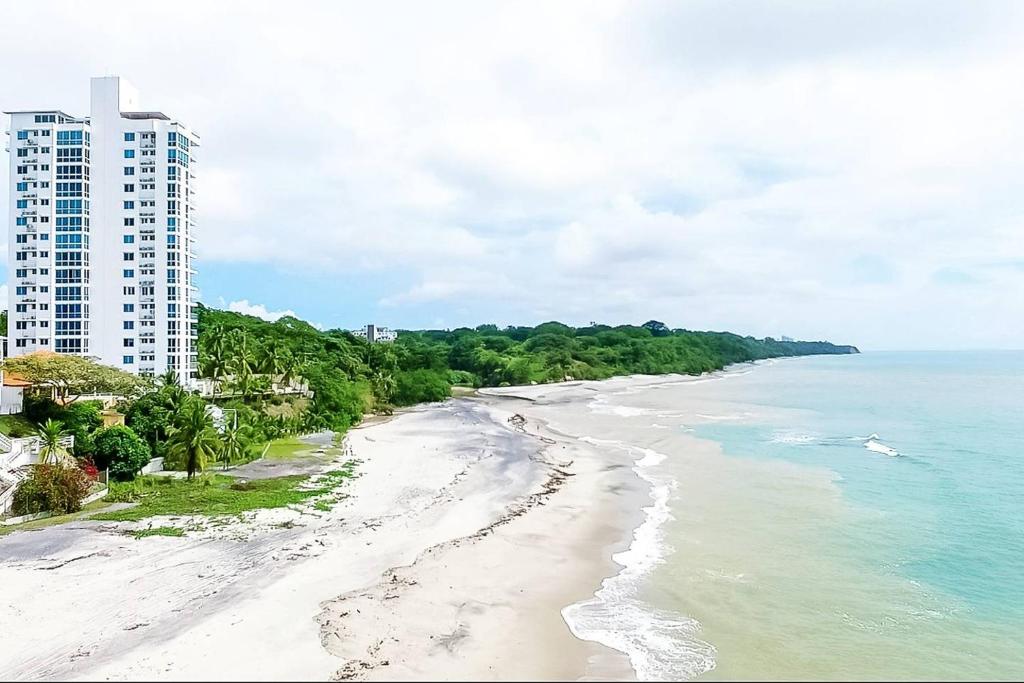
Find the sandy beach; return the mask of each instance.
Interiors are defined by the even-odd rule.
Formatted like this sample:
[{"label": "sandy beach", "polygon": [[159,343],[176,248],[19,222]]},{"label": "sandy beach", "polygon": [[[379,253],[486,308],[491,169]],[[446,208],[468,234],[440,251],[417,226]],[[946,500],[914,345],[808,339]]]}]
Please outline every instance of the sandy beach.
[{"label": "sandy beach", "polygon": [[[610,555],[625,549],[649,499],[649,487],[632,473],[633,457],[564,436],[544,423],[531,398],[542,389],[526,388],[420,407],[350,431],[343,458],[358,460],[358,477],[342,486],[346,498],[329,513],[302,507],[258,511],[225,525],[197,525],[195,520],[167,518],[131,523],[84,521],[0,537],[0,675],[7,679],[163,680],[236,679],[632,679],[633,671],[624,655],[573,635],[561,615],[562,608],[589,597],[617,568]],[[190,529],[184,537],[132,537],[129,533],[147,525],[175,525]]]}]

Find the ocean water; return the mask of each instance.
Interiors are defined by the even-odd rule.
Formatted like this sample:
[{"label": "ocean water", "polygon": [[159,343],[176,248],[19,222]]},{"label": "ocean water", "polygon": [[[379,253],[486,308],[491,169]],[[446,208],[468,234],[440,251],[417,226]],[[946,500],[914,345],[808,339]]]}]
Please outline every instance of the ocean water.
[{"label": "ocean water", "polygon": [[577,395],[590,416],[553,412],[551,417],[600,448],[626,449],[635,457],[635,471],[650,488],[652,501],[629,549],[616,557],[623,571],[607,580],[593,599],[565,609],[565,618],[576,633],[627,652],[640,678],[926,680],[1019,679],[1024,677],[1024,352],[922,352],[810,357],[739,366],[717,376],[672,381],[607,383]]}]

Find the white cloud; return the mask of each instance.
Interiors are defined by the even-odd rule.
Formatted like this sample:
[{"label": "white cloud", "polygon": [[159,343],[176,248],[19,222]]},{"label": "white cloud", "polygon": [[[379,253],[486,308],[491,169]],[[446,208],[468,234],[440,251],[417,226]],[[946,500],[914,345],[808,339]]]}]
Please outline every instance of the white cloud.
[{"label": "white cloud", "polygon": [[294,311],[290,310],[270,311],[262,304],[252,304],[246,299],[230,302],[227,307],[229,311],[258,317],[264,320],[272,322],[286,316],[294,317],[298,317]]},{"label": "white cloud", "polygon": [[[189,32],[134,31],[164,20],[159,7],[100,5],[80,20],[53,22],[47,43],[1,45],[0,92],[18,95],[6,108],[55,104],[85,114],[88,75],[118,71],[137,82],[147,105],[180,115],[200,130],[200,268],[238,260],[358,278],[368,274],[399,283],[377,299],[397,319],[427,307],[423,320],[528,322],[556,316],[573,322],[665,320],[675,325],[836,339],[877,346],[1017,345],[1024,336],[1024,298],[1003,295],[1024,288],[1021,269],[981,272],[993,258],[1024,262],[1024,212],[1018,180],[1024,176],[1024,93],[1018,88],[1024,56],[1021,4],[1012,2],[779,2],[763,5],[729,1],[637,2],[613,1],[530,5],[444,4],[402,6],[317,4],[292,14],[266,3],[250,3],[242,14],[219,3],[184,2]],[[4,15],[11,36],[37,22],[37,6],[20,5]],[[46,47],[58,43],[79,56],[74,68]],[[46,3],[48,16],[69,17],[75,3]],[[936,280],[936,271],[963,275]]]}]

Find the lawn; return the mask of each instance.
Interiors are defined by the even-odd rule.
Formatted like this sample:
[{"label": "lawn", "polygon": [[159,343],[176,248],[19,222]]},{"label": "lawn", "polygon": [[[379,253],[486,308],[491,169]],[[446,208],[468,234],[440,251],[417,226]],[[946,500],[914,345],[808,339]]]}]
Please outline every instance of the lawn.
[{"label": "lawn", "polygon": [[295,457],[305,452],[313,452],[318,447],[302,441],[296,437],[287,437],[285,438],[277,439],[271,442],[264,457],[274,459],[287,459]]},{"label": "lawn", "polygon": [[131,483],[111,482],[111,492],[105,499],[109,502],[138,502],[133,508],[94,515],[93,519],[109,521],[134,521],[157,515],[179,516],[184,515],[235,515],[255,509],[278,508],[300,503],[328,493],[346,479],[354,476],[354,465],[347,464],[341,468],[321,475],[312,487],[299,488],[308,478],[302,475],[247,481],[241,481],[230,476],[219,474],[207,474],[192,480],[163,477],[140,477]]},{"label": "lawn", "polygon": [[13,431],[20,436],[29,436],[34,434],[37,427],[21,414],[14,414],[10,415],[0,415],[0,433],[10,436]]},{"label": "lawn", "polygon": [[0,526],[0,536],[17,531],[23,531],[34,530],[65,523],[88,517],[93,513],[109,506],[110,502],[102,499],[86,505],[80,512],[50,517],[9,526]]}]

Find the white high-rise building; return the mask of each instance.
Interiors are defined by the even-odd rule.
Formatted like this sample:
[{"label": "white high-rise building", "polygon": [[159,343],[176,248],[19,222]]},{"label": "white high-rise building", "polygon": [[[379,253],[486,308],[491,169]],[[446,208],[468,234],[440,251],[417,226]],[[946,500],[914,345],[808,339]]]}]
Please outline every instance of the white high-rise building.
[{"label": "white high-rise building", "polygon": [[173,368],[185,384],[196,375],[196,327],[194,275],[194,152],[199,137],[183,124],[160,112],[140,110],[137,92],[126,80],[114,76],[91,80],[91,116],[78,118],[54,109],[5,112],[10,115],[9,354],[13,357],[41,349],[94,357],[105,364],[140,374],[157,375]]}]

